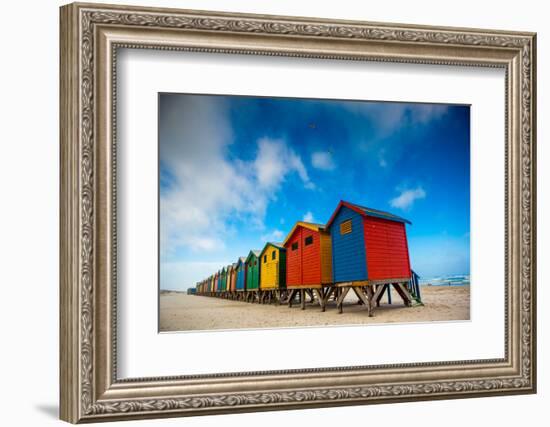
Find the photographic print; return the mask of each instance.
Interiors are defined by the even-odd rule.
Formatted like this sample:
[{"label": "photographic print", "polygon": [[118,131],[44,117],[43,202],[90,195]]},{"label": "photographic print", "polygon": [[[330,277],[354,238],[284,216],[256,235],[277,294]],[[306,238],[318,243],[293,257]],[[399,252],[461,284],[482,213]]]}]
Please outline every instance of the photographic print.
[{"label": "photographic print", "polygon": [[469,320],[470,295],[470,106],[460,105],[160,93],[159,98],[159,239],[160,331],[173,331],[297,327],[399,322]]}]

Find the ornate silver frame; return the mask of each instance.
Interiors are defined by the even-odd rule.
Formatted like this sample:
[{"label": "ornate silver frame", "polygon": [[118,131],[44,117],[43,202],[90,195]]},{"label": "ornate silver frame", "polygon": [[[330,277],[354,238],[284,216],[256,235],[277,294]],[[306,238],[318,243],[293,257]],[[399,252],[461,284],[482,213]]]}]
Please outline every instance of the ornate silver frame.
[{"label": "ornate silver frame", "polygon": [[[61,7],[60,134],[61,138],[60,299],[60,418],[73,423],[81,422],[254,411],[528,393],[536,392],[536,299],[535,70],[536,34],[530,33],[359,22],[90,4],[73,4]],[[501,67],[506,70],[506,184],[505,355],[504,359],[260,372],[163,378],[116,379],[116,219],[115,152],[116,53],[118,47],[161,49],[339,59]]]}]

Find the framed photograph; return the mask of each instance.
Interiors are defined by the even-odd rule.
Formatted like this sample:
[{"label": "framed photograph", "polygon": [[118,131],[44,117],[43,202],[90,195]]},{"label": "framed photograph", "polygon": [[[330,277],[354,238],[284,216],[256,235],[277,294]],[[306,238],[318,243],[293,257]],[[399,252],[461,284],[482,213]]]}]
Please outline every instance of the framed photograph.
[{"label": "framed photograph", "polygon": [[61,213],[60,354],[61,418],[72,423],[102,421],[531,393],[536,392],[536,235],[535,128],[536,38],[533,33],[404,25],[90,4],[73,4],[61,7]]}]

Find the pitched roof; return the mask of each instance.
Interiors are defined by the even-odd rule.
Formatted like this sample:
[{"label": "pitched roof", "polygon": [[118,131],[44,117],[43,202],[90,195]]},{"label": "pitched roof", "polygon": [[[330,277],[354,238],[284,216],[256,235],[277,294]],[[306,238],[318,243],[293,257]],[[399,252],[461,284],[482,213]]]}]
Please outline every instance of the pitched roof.
[{"label": "pitched roof", "polygon": [[279,249],[280,250],[286,251],[286,249],[281,242],[267,242],[264,247],[260,253],[260,255],[265,251],[268,246],[272,246]]},{"label": "pitched roof", "polygon": [[284,247],[285,246],[297,228],[301,226],[302,227],[315,231],[323,230],[325,229],[325,225],[316,223],[312,223],[303,221],[297,221],[291,230],[287,235],[283,243]]},{"label": "pitched roof", "polygon": [[249,253],[246,258],[246,261],[247,263],[251,256],[252,255],[256,256],[254,257],[259,257],[261,253],[261,250],[250,250]]},{"label": "pitched roof", "polygon": [[375,209],[355,204],[345,201],[341,200],[331,217],[327,223],[326,227],[329,228],[340,209],[344,206],[364,216],[368,216],[386,219],[392,221],[400,222],[410,224],[412,223],[409,220],[390,213]]}]

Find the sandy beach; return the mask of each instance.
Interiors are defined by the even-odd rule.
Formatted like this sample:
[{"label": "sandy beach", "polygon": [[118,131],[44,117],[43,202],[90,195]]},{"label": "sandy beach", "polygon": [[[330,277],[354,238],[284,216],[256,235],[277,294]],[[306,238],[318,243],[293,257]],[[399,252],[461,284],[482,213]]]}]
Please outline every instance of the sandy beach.
[{"label": "sandy beach", "polygon": [[393,305],[388,305],[385,296],[375,311],[374,317],[369,317],[364,307],[357,304],[357,298],[349,293],[344,303],[344,312],[339,314],[333,301],[328,303],[326,312],[321,312],[318,305],[307,304],[306,310],[301,310],[298,304],[289,309],[287,305],[262,305],[202,296],[188,295],[182,292],[162,291],[160,298],[160,332],[195,330],[292,327],[379,323],[470,320],[470,286],[422,286],[421,290],[424,306],[405,307],[394,290],[392,294]]}]

